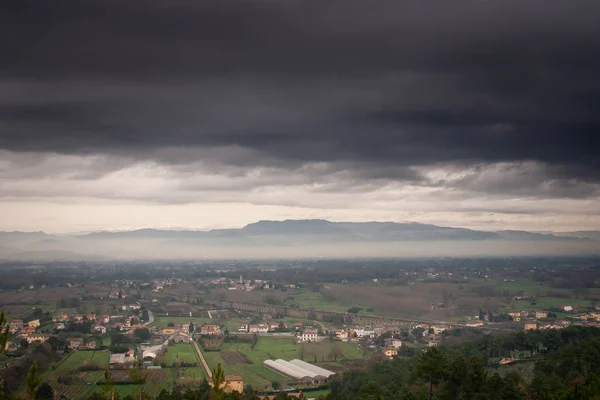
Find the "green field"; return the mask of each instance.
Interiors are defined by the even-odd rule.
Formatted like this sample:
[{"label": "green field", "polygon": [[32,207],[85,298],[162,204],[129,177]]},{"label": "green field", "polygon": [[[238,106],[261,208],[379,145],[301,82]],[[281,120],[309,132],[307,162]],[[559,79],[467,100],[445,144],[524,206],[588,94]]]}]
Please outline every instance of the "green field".
[{"label": "green field", "polygon": [[250,320],[245,320],[238,318],[222,318],[220,319],[214,319],[210,320],[212,324],[220,325],[223,329],[227,328],[228,330],[232,332],[236,332],[240,324],[248,324]]},{"label": "green field", "polygon": [[[265,336],[260,336],[254,348],[248,343],[226,343],[222,346],[221,351],[211,352],[203,352],[206,361],[211,369],[221,363],[227,374],[241,375],[244,379],[244,383],[250,385],[259,390],[268,389],[273,381],[284,384],[289,383],[290,379],[275,372],[263,366],[263,362],[268,359],[279,359],[289,360],[301,357],[301,345],[295,343],[291,337],[286,338]],[[363,358],[362,350],[358,349],[357,344],[325,341],[317,343],[304,344],[304,360],[312,362],[315,356],[319,362],[323,360],[331,362],[328,358],[332,351],[333,346],[339,346],[344,355],[338,361],[342,358],[351,359]],[[238,352],[243,354],[252,364],[228,364],[222,356],[223,352]]]},{"label": "green field", "polygon": [[206,373],[203,367],[189,367],[185,368],[180,368],[181,377],[184,378],[200,379],[200,378],[204,379],[206,377]]},{"label": "green field", "polygon": [[225,344],[220,351],[239,351],[244,353],[249,360],[253,361],[253,364],[227,364],[221,356],[221,352],[203,352],[205,358],[208,364],[211,369],[215,368],[219,362],[223,367],[226,374],[231,374],[243,376],[244,384],[249,384],[258,390],[264,390],[271,387],[271,382],[278,382],[282,383],[287,381],[287,378],[273,371],[268,369],[263,366],[263,360],[264,352],[260,352],[250,351],[250,344]]},{"label": "green field", "polygon": [[110,352],[105,350],[97,351],[92,351],[85,350],[81,351],[73,351],[63,359],[54,371],[58,373],[63,372],[73,371],[80,366],[86,361],[91,361],[103,367],[108,366],[109,361],[110,357]]},{"label": "green field", "polygon": [[163,362],[168,366],[172,366],[178,362],[193,363],[197,363],[198,366],[202,365],[193,345],[189,343],[181,343],[179,344],[175,344],[168,347],[166,352],[163,357]]},{"label": "green field", "polygon": [[345,359],[361,359],[365,358],[361,345],[357,343],[337,342],[337,343],[342,350],[345,356]]}]

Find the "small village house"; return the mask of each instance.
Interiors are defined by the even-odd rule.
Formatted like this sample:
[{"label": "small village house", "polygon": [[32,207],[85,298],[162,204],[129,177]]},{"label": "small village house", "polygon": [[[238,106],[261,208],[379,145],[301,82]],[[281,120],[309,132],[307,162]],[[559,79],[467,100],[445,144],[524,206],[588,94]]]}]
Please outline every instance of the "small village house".
[{"label": "small village house", "polygon": [[265,333],[269,332],[269,326],[266,324],[260,324],[256,325],[250,325],[249,330],[250,333]]},{"label": "small village house", "polygon": [[218,325],[210,324],[206,324],[201,327],[201,332],[200,330],[201,335],[205,335],[212,336],[220,335],[221,333],[220,327]]},{"label": "small village house", "polygon": [[402,341],[398,339],[394,338],[388,338],[384,340],[384,346],[387,347],[392,347],[396,349],[397,349],[402,346]]},{"label": "small village house", "polygon": [[40,322],[39,319],[34,320],[30,321],[26,324],[30,327],[36,328],[40,326]]},{"label": "small village house", "polygon": [[397,356],[397,349],[393,347],[385,347],[383,350],[383,352],[385,356],[388,360],[390,360]]},{"label": "small village house", "polygon": [[524,329],[525,331],[530,330],[537,330],[537,323],[525,323],[524,325]]},{"label": "small village house", "polygon": [[22,329],[24,325],[23,320],[19,319],[15,319],[15,320],[10,321],[9,325],[9,329],[11,333],[15,333],[17,330]]},{"label": "small village house", "polygon": [[69,348],[73,349],[77,349],[81,347],[82,346],[84,342],[83,338],[67,338],[66,340],[68,344]]},{"label": "small village house", "polygon": [[[224,390],[225,392],[230,393],[234,391],[242,392],[244,388],[243,377],[236,375],[225,375]],[[212,387],[214,384],[212,377],[209,380],[209,385]]]}]

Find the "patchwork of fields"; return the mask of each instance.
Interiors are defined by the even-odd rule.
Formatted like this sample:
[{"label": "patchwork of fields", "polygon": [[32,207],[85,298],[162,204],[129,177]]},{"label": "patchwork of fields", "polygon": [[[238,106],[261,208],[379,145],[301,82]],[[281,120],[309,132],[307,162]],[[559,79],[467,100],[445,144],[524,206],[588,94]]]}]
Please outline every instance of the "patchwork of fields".
[{"label": "patchwork of fields", "polygon": [[[62,394],[70,399],[85,399],[92,393],[96,391],[101,392],[105,389],[97,383],[104,381],[104,369],[108,367],[110,356],[109,351],[74,351],[66,356],[54,369],[42,374],[43,380],[50,382],[59,398]],[[164,356],[164,361],[168,368],[147,371],[146,383],[142,386],[142,390],[155,396],[163,389],[171,391],[175,382],[183,381],[187,383],[198,382],[206,378],[206,373],[202,367],[198,355],[191,343],[170,345]],[[121,397],[131,394],[137,394],[140,386],[133,384],[116,384],[114,387]],[[111,370],[111,379],[116,382],[127,382],[129,378],[128,370]],[[87,362],[92,362],[98,365],[103,370],[78,372],[78,367]],[[178,361],[189,363],[196,363],[198,367],[175,367]],[[72,381],[67,384],[59,383],[59,377],[65,377],[71,375]]]}]

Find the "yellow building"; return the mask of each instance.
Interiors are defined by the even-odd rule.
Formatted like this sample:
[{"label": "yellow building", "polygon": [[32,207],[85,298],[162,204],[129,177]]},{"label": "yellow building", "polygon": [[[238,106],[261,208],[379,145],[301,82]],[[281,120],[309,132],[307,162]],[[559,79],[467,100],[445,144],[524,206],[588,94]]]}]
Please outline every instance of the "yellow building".
[{"label": "yellow building", "polygon": [[396,348],[392,347],[385,347],[383,351],[386,358],[391,359],[395,357],[398,353]]},{"label": "yellow building", "polygon": [[30,327],[36,328],[40,326],[40,322],[39,319],[34,320],[30,321],[26,324]]},{"label": "yellow building", "polygon": [[539,312],[539,311],[535,313],[536,320],[537,319],[543,319],[548,317],[548,312]]},{"label": "yellow building", "polygon": [[524,328],[525,331],[530,330],[537,330],[537,323],[525,323]]},{"label": "yellow building", "polygon": [[161,331],[162,334],[174,334],[175,332],[175,328],[170,327],[168,328],[163,328]]},{"label": "yellow building", "polygon": [[32,334],[26,338],[26,339],[29,345],[35,342],[42,342],[42,343],[48,340],[51,336],[47,334]]},{"label": "yellow building", "polygon": [[[233,375],[225,375],[225,379],[224,388],[225,392],[230,393],[234,391],[242,392],[244,388],[243,379],[241,376]],[[213,382],[212,376],[209,380],[209,384],[212,388]]]}]

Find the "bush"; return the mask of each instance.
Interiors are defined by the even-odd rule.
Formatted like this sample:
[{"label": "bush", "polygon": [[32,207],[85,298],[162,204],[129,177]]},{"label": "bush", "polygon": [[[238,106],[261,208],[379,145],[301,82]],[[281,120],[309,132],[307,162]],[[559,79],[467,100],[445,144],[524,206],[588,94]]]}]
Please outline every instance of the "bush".
[{"label": "bush", "polygon": [[77,371],[83,372],[88,371],[97,371],[105,369],[93,361],[85,360],[77,369]]},{"label": "bush", "polygon": [[198,365],[197,363],[187,362],[181,362],[177,365],[179,365],[179,367],[197,367]]},{"label": "bush", "polygon": [[129,347],[128,346],[118,345],[111,345],[109,348],[110,352],[113,353],[126,353],[129,349]]}]

